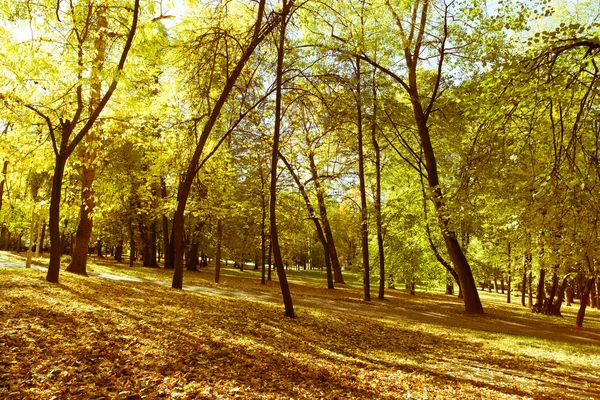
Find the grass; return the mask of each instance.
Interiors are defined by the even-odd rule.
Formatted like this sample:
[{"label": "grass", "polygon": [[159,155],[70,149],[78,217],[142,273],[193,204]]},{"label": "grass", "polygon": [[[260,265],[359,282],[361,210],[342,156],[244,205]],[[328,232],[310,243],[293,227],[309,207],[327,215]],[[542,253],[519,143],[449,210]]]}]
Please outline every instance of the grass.
[{"label": "grass", "polygon": [[[89,266],[94,275],[87,278],[62,272],[59,286],[44,281],[44,271],[0,267],[0,398],[190,398],[309,399],[494,398],[599,398],[600,346],[576,339],[600,337],[600,312],[588,309],[585,329],[573,328],[574,308],[564,310],[565,319],[535,315],[517,304],[507,305],[501,295],[481,293],[486,313],[484,317],[465,314],[457,298],[432,294],[409,295],[402,290],[389,291],[386,301],[361,302],[361,288],[350,285],[328,292],[317,272],[288,271],[298,318],[284,318],[276,281],[263,286],[256,272],[224,269],[221,285],[212,284],[212,269],[185,274],[184,285],[199,290],[170,290],[171,271],[126,267],[96,260]],[[113,277],[131,276],[146,282],[121,281]],[[7,253],[0,253],[0,261],[8,259]],[[245,298],[230,297],[240,293],[248,294]]]}]

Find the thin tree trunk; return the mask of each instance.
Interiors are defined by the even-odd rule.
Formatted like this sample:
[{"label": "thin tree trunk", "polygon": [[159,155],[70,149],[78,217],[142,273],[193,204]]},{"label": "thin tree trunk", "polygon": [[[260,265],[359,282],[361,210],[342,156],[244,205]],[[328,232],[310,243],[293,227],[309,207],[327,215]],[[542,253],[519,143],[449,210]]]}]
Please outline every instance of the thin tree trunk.
[{"label": "thin tree trunk", "polygon": [[7,179],[7,169],[9,161],[5,160],[3,165],[2,174],[2,179],[0,182],[0,210],[1,212],[3,202],[3,198],[5,183]]},{"label": "thin tree trunk", "polygon": [[270,190],[270,200],[269,204],[270,214],[270,229],[272,246],[274,259],[279,279],[286,315],[291,318],[295,317],[292,300],[280,250],[276,220],[277,169],[279,150],[280,129],[282,117],[282,84],[284,53],[285,36],[287,21],[287,0],[283,0],[283,7],[280,24],[280,30],[277,57],[276,84],[276,97],[275,122],[273,140],[271,169]]},{"label": "thin tree trunk", "polygon": [[218,218],[217,225],[217,241],[216,245],[215,264],[215,269],[214,282],[219,284],[220,279],[221,257],[222,234],[222,220]]},{"label": "thin tree trunk", "polygon": [[[169,233],[169,221],[167,216],[164,213],[162,216],[162,230],[163,241],[164,267],[167,268],[172,267],[172,254],[170,250]],[[167,197],[166,184],[165,180],[161,177],[161,196],[164,201]]]},{"label": "thin tree trunk", "polygon": [[357,122],[358,150],[358,170],[361,205],[361,231],[362,253],[363,287],[363,301],[370,301],[370,272],[368,246],[368,214],[366,198],[366,189],[364,171],[363,137],[362,122],[361,75],[361,69],[360,58],[356,55],[356,68],[357,86],[356,90]]},{"label": "thin tree trunk", "polygon": [[42,232],[42,224],[40,220],[40,216],[38,216],[37,221],[37,234],[36,236],[37,238],[35,246],[35,257],[38,258],[40,253],[41,240]]},{"label": "thin tree trunk", "polygon": [[533,285],[532,281],[533,282],[532,272],[533,271],[529,270],[528,279],[528,306],[530,309],[533,305],[533,291],[532,289]]},{"label": "thin tree trunk", "polygon": [[[130,215],[128,227],[129,237],[130,252],[129,255],[129,266],[130,268],[134,266],[134,262],[136,258],[136,254],[135,253],[136,251],[134,231],[133,224],[133,217],[134,216]],[[132,210],[131,209],[130,213],[134,211]]]},{"label": "thin tree trunk", "polygon": [[378,299],[384,299],[385,285],[385,260],[384,253],[383,232],[381,210],[381,158],[380,149],[376,134],[377,128],[377,98],[376,75],[376,69],[374,69],[373,74],[372,90],[373,100],[373,119],[371,129],[371,136],[372,142],[375,152],[375,177],[376,181],[374,201],[374,208],[376,216],[376,231],[378,248],[379,268],[379,290]]},{"label": "thin tree trunk", "polygon": [[511,284],[512,277],[511,264],[512,261],[511,256],[511,244],[509,241],[508,244],[507,253],[508,257],[507,280],[507,303],[511,304],[511,289],[512,291]]},{"label": "thin tree trunk", "polygon": [[149,255],[148,266],[152,268],[158,268],[157,257],[157,226],[156,220],[153,220],[150,226],[149,241]]},{"label": "thin tree trunk", "polygon": [[42,230],[41,235],[39,252],[42,253],[43,253],[44,248],[44,244],[46,233],[46,229],[47,225],[45,219],[44,219],[42,223]]},{"label": "thin tree trunk", "polygon": [[[344,284],[344,281],[332,231],[327,214],[324,191],[322,187],[316,164],[314,157],[314,153],[310,150],[309,155],[309,162],[311,174],[314,183],[320,217],[327,245],[329,252],[325,254],[325,257],[329,256],[333,270],[335,283]],[[306,137],[307,146],[311,146],[309,138]]]},{"label": "thin tree trunk", "polygon": [[271,272],[272,258],[272,245],[270,237],[269,236],[268,263],[267,276],[267,280],[270,281],[272,280]]},{"label": "thin tree trunk", "polygon": [[309,217],[313,222],[317,231],[318,236],[324,250],[325,260],[327,271],[327,281],[328,289],[334,289],[334,284],[332,274],[331,265],[330,250],[321,225],[315,213],[314,208],[306,191],[304,186],[290,164],[284,156],[280,152],[280,157],[286,166],[297,186],[303,198],[309,214]]},{"label": "thin tree trunk", "polygon": [[35,211],[36,206],[34,205],[32,209],[31,221],[30,223],[29,234],[28,247],[26,263],[26,268],[30,268],[31,267],[33,252],[33,242],[35,237],[36,217],[37,219],[36,209]]}]

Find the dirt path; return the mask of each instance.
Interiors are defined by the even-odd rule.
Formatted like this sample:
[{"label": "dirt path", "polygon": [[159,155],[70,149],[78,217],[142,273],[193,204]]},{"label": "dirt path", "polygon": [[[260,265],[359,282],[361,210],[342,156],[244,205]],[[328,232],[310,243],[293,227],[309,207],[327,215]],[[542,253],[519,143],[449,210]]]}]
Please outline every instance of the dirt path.
[{"label": "dirt path", "polygon": [[[334,300],[303,295],[294,295],[293,301],[295,306],[325,310],[336,313],[350,313],[355,315],[386,320],[423,323],[440,325],[458,328],[530,337],[541,339],[585,344],[600,345],[600,330],[588,328],[579,329],[574,327],[560,327],[540,324],[532,325],[507,320],[490,312],[483,315],[473,315],[416,310],[390,303],[382,302],[363,303],[338,299]],[[186,286],[184,290],[231,299],[268,302],[280,305],[282,301],[279,293],[248,290],[244,291],[225,287]],[[90,273],[91,278],[170,287],[170,282],[106,273]],[[0,268],[24,268],[24,263],[6,259],[0,256]],[[47,268],[37,265],[31,267],[38,270],[45,270]]]}]

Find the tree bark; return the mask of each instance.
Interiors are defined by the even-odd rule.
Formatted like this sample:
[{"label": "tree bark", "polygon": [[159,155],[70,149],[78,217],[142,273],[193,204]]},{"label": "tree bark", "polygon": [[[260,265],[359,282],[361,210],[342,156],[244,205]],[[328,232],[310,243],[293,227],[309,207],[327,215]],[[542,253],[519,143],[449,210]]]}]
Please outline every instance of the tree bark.
[{"label": "tree bark", "polygon": [[383,231],[381,211],[381,154],[379,144],[377,138],[377,105],[376,69],[374,69],[373,74],[372,90],[373,100],[373,117],[371,129],[371,138],[375,154],[375,185],[374,208],[376,219],[376,232],[378,249],[379,271],[379,290],[378,299],[384,299],[385,285],[385,261],[383,237]]},{"label": "tree bark", "polygon": [[357,80],[356,95],[357,119],[357,134],[358,144],[357,148],[358,154],[358,166],[359,184],[361,204],[361,231],[362,253],[363,287],[363,301],[370,301],[370,265],[368,243],[368,212],[366,198],[366,190],[364,170],[363,135],[362,123],[361,74],[361,69],[360,58],[356,55],[356,76]]},{"label": "tree bark", "polygon": [[42,228],[40,242],[40,247],[39,249],[40,253],[43,253],[44,248],[44,244],[45,240],[46,232],[47,225],[45,219],[44,219],[42,223]]},{"label": "tree bark", "polygon": [[0,182],[0,210],[1,212],[3,202],[3,198],[5,183],[7,179],[7,169],[9,161],[5,160],[3,165],[2,174],[2,179]]},{"label": "tree bark", "polygon": [[215,264],[215,269],[214,282],[219,284],[220,279],[221,257],[222,234],[222,220],[218,218],[217,225],[217,241],[216,245]]},{"label": "tree bark", "polygon": [[[67,119],[60,121],[61,140],[59,146],[56,140],[54,128],[49,117],[44,115],[32,106],[28,106],[45,120],[48,125],[55,155],[55,160],[53,180],[51,194],[49,226],[50,232],[51,250],[48,271],[46,278],[49,282],[58,283],[60,270],[60,259],[61,255],[59,226],[62,183],[66,161],[90,130],[114,92],[118,84],[116,76],[99,103],[94,109],[87,121],[70,143],[69,141],[83,110],[80,84],[77,89],[78,106],[72,121]],[[139,0],[135,0],[132,24],[116,70],[117,74],[123,70],[136,31],[139,12]]]},{"label": "tree bark", "polygon": [[590,295],[590,293],[593,287],[595,279],[592,277],[588,278],[580,301],[580,307],[577,315],[576,322],[576,327],[583,327],[583,322],[587,305]]},{"label": "tree bark", "polygon": [[551,315],[562,316],[561,313],[561,308],[565,295],[565,291],[567,287],[568,282],[568,278],[566,275],[563,279],[562,283],[559,288],[556,300],[552,306],[550,313]]},{"label": "tree bark", "polygon": [[327,244],[328,251],[325,255],[326,259],[329,256],[334,275],[334,282],[337,283],[344,284],[344,281],[332,231],[327,214],[324,189],[322,187],[315,160],[313,151],[308,137],[306,137],[306,142],[309,149],[309,165],[312,179],[314,183],[320,217]]},{"label": "tree bark", "polygon": [[409,96],[427,171],[428,184],[432,193],[432,200],[440,222],[440,226],[448,253],[459,277],[462,291],[465,310],[472,313],[483,313],[483,308],[476,287],[471,268],[451,226],[439,180],[436,160],[428,125],[428,118],[432,111],[438,93],[445,53],[445,46],[448,33],[447,22],[448,15],[444,15],[444,27],[439,56],[437,76],[434,81],[432,94],[425,110],[421,102],[425,98],[419,94],[418,76],[421,47],[424,43],[424,33],[428,19],[428,12],[430,3],[426,1],[414,3],[412,26],[408,29],[412,32],[419,31],[418,35],[410,40],[405,36],[405,46],[403,50],[408,74],[408,81],[406,82],[396,74],[365,57],[371,64],[386,73],[400,84]]},{"label": "tree bark", "polygon": [[[82,184],[81,193],[80,216],[72,259],[66,271],[87,276],[86,268],[88,252],[93,226],[92,216],[95,204],[93,183],[96,177],[96,162],[98,154],[97,148],[99,137],[95,129],[90,129],[86,139],[86,146],[83,151],[82,158],[83,165],[81,179]],[[95,108],[100,104],[101,98],[102,82],[100,76],[106,55],[106,40],[105,35],[108,23],[105,13],[105,7],[101,6],[98,9],[98,15],[96,29],[97,34],[94,44],[95,55],[93,61],[90,82],[91,91],[90,95],[89,114],[93,114]]]},{"label": "tree bark", "polygon": [[326,239],[321,225],[317,217],[313,206],[303,184],[287,159],[280,153],[280,157],[286,166],[297,186],[303,198],[309,214],[309,218],[313,221],[320,241],[322,245],[324,252],[327,274],[327,281],[328,289],[334,289],[334,283],[332,275],[331,260],[329,256],[330,252],[328,243]]},{"label": "tree bark", "polygon": [[533,310],[535,312],[541,312],[542,310],[545,298],[545,271],[542,267],[542,269],[540,269],[540,274],[537,288],[536,299],[536,303]]},{"label": "tree bark", "polygon": [[[129,245],[130,249],[129,256],[129,266],[130,268],[134,266],[134,262],[136,258],[135,240],[133,224],[133,215],[130,215],[129,220],[128,226],[129,240]],[[130,212],[131,213],[133,212],[133,208]]]},{"label": "tree bark", "polygon": [[[164,213],[162,216],[162,231],[163,241],[164,267],[167,268],[172,267],[172,254],[170,250],[169,252],[170,247],[169,236],[169,219]],[[166,182],[162,177],[161,179],[161,196],[164,202],[167,197]]]},{"label": "tree bark", "polygon": [[186,260],[186,269],[189,271],[198,271],[198,252],[199,244],[197,241],[193,241],[190,246],[190,249],[187,255]]},{"label": "tree bark", "polygon": [[512,243],[508,242],[507,252],[508,258],[507,279],[507,303],[511,304],[511,289],[512,291],[511,284],[512,275],[511,266],[511,261],[512,263],[511,254],[511,244]]},{"label": "tree bark", "polygon": [[[270,21],[268,25],[263,26],[262,22],[265,5],[265,0],[261,0],[258,7],[257,19],[255,23],[253,36],[247,48],[245,48],[241,57],[229,76],[223,89],[211,112],[203,129],[189,164],[180,188],[177,207],[174,218],[172,240],[174,244],[174,271],[172,287],[181,290],[183,283],[183,241],[184,213],[194,178],[198,172],[199,162],[207,140],[234,86],[244,67],[256,48],[270,33],[277,25],[279,21]],[[288,6],[284,6],[283,13]],[[293,1],[287,4],[290,5]]]},{"label": "tree bark", "polygon": [[277,53],[276,88],[276,104],[272,154],[270,188],[270,200],[269,204],[270,214],[270,234],[275,264],[279,279],[286,315],[291,318],[295,317],[292,300],[280,250],[276,220],[277,169],[279,150],[280,129],[282,117],[282,85],[284,54],[285,35],[287,23],[287,0],[283,0],[283,6],[280,24],[280,29]]},{"label": "tree bark", "polygon": [[60,240],[60,229],[59,225],[60,217],[60,206],[62,186],[65,164],[68,157],[63,157],[60,153],[55,156],[54,176],[53,174],[50,207],[49,212],[50,250],[50,257],[48,271],[46,277],[46,281],[54,283],[58,283],[59,279],[61,251]]},{"label": "tree bark", "polygon": [[149,239],[148,266],[152,268],[158,268],[157,255],[157,225],[156,220],[153,220],[150,226]]},{"label": "tree bark", "polygon": [[533,305],[533,291],[532,289],[533,285],[532,281],[533,282],[532,272],[533,271],[529,270],[528,279],[528,306],[530,309]]}]

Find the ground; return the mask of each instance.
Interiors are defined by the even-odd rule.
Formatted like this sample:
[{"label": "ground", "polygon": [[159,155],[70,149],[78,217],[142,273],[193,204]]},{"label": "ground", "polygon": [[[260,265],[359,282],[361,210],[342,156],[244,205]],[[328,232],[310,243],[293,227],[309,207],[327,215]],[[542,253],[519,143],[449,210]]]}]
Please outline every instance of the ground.
[{"label": "ground", "polygon": [[0,251],[0,398],[101,398],[302,399],[507,398],[600,399],[600,311],[588,309],[584,329],[574,328],[575,307],[563,307],[564,318],[536,315],[517,304],[506,304],[503,295],[481,293],[486,315],[467,315],[458,299],[436,293],[410,295],[401,290],[388,290],[386,299],[364,303],[355,276],[347,274],[349,284],[329,291],[322,272],[288,271],[297,318],[285,318],[276,280],[261,286],[259,272],[224,269],[221,284],[212,284],[212,268],[185,274],[183,291],[170,288],[171,271],[126,266],[92,260],[89,278],[62,272],[60,285],[46,283],[44,268],[22,269],[23,259]]}]

